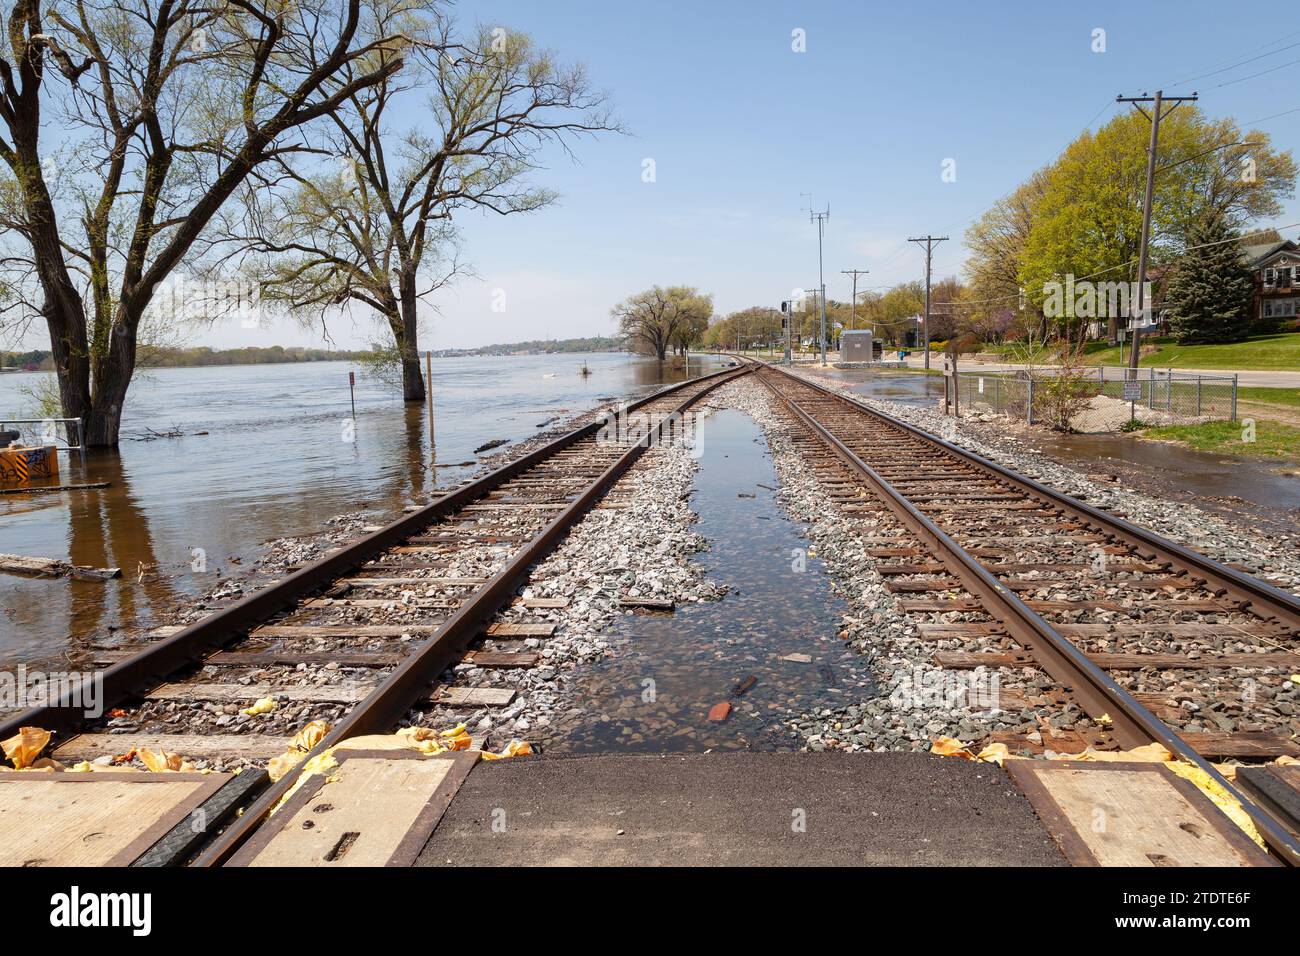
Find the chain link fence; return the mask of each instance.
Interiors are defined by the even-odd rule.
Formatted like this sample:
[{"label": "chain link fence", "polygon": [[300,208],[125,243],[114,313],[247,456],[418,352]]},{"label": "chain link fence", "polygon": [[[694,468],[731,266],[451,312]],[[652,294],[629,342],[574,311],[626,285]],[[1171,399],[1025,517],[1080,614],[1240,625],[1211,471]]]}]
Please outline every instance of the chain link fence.
[{"label": "chain link fence", "polygon": [[1125,430],[1131,422],[1154,426],[1193,424],[1218,420],[1236,420],[1238,377],[1156,369],[1130,369],[1123,367],[1091,367],[1066,371],[1050,368],[1001,373],[959,372],[957,389],[961,409],[1000,414],[1034,423],[1068,417],[1070,428],[1075,432],[1096,433]]}]

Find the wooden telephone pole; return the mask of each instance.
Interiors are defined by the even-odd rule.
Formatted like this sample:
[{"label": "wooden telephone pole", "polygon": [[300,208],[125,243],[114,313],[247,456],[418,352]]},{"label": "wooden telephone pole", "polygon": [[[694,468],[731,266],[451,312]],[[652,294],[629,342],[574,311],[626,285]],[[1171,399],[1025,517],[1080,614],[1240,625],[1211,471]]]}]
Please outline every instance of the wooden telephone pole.
[{"label": "wooden telephone pole", "polygon": [[928,330],[928,322],[930,314],[931,294],[931,277],[932,253],[934,245],[943,241],[948,241],[948,236],[936,237],[928,235],[920,238],[909,238],[909,242],[924,243],[926,252],[925,291],[925,305],[922,326],[922,335],[924,351],[924,366],[928,371],[930,367],[930,356]]},{"label": "wooden telephone pole", "polygon": [[[1138,322],[1146,308],[1146,286],[1149,242],[1160,122],[1183,102],[1198,100],[1197,93],[1180,97],[1164,97],[1160,89],[1152,96],[1125,97],[1117,96],[1115,101],[1131,103],[1151,121],[1151,133],[1148,155],[1137,283],[1137,303],[1133,308],[1133,324],[1128,365],[1132,369],[1138,368],[1140,355],[1140,336]],[[1152,103],[1152,110],[1149,114],[1142,108],[1141,103]],[[1173,103],[1168,109],[1163,108],[1166,103]]]}]

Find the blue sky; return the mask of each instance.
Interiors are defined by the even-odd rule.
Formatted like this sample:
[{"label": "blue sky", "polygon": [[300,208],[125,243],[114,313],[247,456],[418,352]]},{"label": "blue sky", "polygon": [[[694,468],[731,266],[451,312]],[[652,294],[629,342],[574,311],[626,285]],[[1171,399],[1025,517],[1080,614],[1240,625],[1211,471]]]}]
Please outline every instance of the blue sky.
[{"label": "blue sky", "polygon": [[[738,2],[627,2],[612,0],[476,0],[456,6],[459,20],[524,30],[565,60],[584,62],[631,133],[577,143],[578,164],[552,151],[536,181],[563,194],[558,205],[528,216],[467,215],[462,221],[465,257],[479,275],[441,294],[422,344],[434,348],[610,332],[609,307],[620,298],[654,284],[687,283],[713,293],[718,312],[778,301],[817,278],[817,244],[803,192],[831,210],[824,251],[830,296],[847,300],[850,282],[840,269],[869,269],[864,286],[883,286],[921,276],[922,253],[905,238],[928,232],[952,236],[935,251],[936,275],[957,273],[963,260],[962,233],[971,220],[1063,149],[1081,130],[1115,116],[1117,93],[1199,91],[1206,112],[1249,121],[1300,107],[1300,22],[1286,15],[1254,16],[1223,2]],[[315,342],[315,337],[284,326],[263,331],[221,330],[202,339],[220,345]],[[1259,123],[1280,148],[1292,148],[1300,129],[1300,111]],[[374,337],[363,321],[353,330],[337,325],[339,345],[362,344]],[[1261,59],[1192,83],[1176,84],[1251,56]],[[791,32],[806,30],[806,53],[792,52]],[[1300,206],[1292,202],[1277,224],[1300,222]],[[655,160],[656,182],[642,183],[642,162]],[[955,160],[956,182],[941,179],[943,160]],[[1096,28],[1105,29],[1105,53],[1091,51]],[[505,312],[491,311],[493,291],[505,291]]]}]

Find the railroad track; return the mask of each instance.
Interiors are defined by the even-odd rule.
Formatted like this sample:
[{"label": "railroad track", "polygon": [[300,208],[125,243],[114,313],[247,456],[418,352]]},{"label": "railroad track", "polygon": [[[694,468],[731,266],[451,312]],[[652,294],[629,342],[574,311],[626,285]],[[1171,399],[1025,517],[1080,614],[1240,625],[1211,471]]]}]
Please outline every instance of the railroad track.
[{"label": "railroad track", "polygon": [[[1300,599],[1266,582],[1212,560],[784,369],[767,366],[756,376],[806,430],[796,441],[842,511],[869,513],[876,525],[864,542],[880,573],[926,641],[975,645],[976,651],[935,651],[934,662],[942,667],[1038,668],[1063,689],[1056,700],[1028,701],[1048,708],[1072,702],[1096,721],[1095,730],[1069,741],[1075,748],[1124,749],[1156,742],[1202,768],[1241,800],[1270,847],[1292,866],[1300,862],[1300,846],[1293,835],[1224,779],[1207,758],[1264,759],[1298,752],[1293,728],[1283,714],[1250,733],[1179,733],[1190,717],[1227,705],[1240,710],[1263,701],[1242,701],[1243,693],[1271,693],[1300,668]],[[1162,673],[1191,669],[1200,672],[1214,687],[1213,700],[1145,685],[1160,686]],[[1026,736],[1002,735],[1011,750],[1037,750]]]},{"label": "railroad track", "polygon": [[[672,441],[681,426],[679,416],[713,389],[753,369],[743,365],[669,387],[620,409],[615,420],[588,424],[444,496],[434,502],[139,651],[97,654],[95,664],[104,664],[102,701],[125,734],[87,720],[78,698],[70,695],[0,722],[0,740],[32,725],[56,733],[55,759],[80,760],[142,748],[232,764],[261,765],[286,749],[288,735],[310,720],[323,720],[331,730],[303,760],[353,736],[389,732],[411,712],[440,702],[476,706],[503,702],[512,692],[505,688],[458,687],[454,680],[439,681],[450,666],[467,659],[487,670],[535,666],[538,655],[512,649],[521,637],[546,637],[554,626],[541,621],[490,625],[491,618],[514,603],[524,611],[556,606],[554,602],[515,599],[530,570],[656,441]],[[217,864],[228,858],[291,786],[297,774],[291,771],[269,786],[206,851],[200,863]],[[265,698],[275,700],[282,732],[275,734],[236,733],[239,710]]]}]

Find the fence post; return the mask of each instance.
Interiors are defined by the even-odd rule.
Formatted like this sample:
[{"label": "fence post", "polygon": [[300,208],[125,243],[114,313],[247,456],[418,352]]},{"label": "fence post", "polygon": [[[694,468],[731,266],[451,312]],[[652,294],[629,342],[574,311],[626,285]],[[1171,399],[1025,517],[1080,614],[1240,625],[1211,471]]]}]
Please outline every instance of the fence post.
[{"label": "fence post", "polygon": [[1232,414],[1231,421],[1237,421],[1238,385],[1238,376],[1235,372],[1232,377],[1232,398],[1231,407]]},{"label": "fence post", "polygon": [[1028,397],[1027,406],[1027,419],[1029,425],[1034,423],[1033,407],[1034,401],[1034,380],[1031,376],[1028,380],[1027,393]]},{"label": "fence post", "polygon": [[1198,418],[1201,414],[1202,402],[1202,376],[1197,375],[1196,380],[1196,415]]}]

